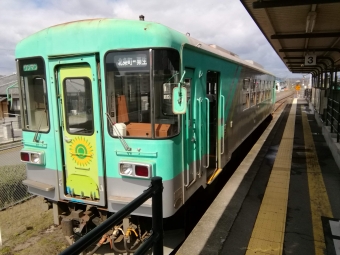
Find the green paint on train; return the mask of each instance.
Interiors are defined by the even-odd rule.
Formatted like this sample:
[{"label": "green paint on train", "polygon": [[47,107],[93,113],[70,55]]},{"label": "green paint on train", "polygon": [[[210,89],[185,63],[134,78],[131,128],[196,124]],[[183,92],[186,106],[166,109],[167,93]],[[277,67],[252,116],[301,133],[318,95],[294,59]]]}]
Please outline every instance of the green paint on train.
[{"label": "green paint on train", "polygon": [[[55,201],[67,200],[96,205],[113,212],[122,204],[137,196],[147,187],[152,176],[161,176],[164,183],[164,217],[172,216],[199,187],[205,187],[216,178],[241,142],[271,113],[275,97],[274,76],[256,64],[242,60],[234,54],[214,45],[208,45],[163,25],[152,22],[108,19],[96,19],[66,23],[48,28],[26,38],[17,45],[16,54],[21,93],[24,148],[22,153],[27,153],[27,184],[31,192]],[[137,214],[150,215],[144,211],[137,210]]]}]

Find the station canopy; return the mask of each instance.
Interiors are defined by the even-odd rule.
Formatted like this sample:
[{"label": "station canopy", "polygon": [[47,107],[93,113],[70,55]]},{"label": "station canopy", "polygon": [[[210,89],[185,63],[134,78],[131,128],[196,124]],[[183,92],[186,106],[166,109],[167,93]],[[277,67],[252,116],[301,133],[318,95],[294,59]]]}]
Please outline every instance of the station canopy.
[{"label": "station canopy", "polygon": [[340,0],[240,0],[248,12],[274,49],[290,71],[294,73],[308,73],[319,74],[332,71],[339,71],[340,61]]}]

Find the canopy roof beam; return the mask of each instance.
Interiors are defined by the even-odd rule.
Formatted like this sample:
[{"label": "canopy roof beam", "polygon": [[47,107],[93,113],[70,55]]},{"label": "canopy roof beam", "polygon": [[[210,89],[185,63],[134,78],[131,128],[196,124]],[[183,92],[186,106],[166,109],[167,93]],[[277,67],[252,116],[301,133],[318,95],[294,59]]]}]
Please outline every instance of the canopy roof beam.
[{"label": "canopy roof beam", "polygon": [[340,37],[340,32],[329,33],[329,32],[327,33],[309,33],[291,34],[277,34],[271,35],[271,39],[291,39],[308,38],[317,38],[334,37]]},{"label": "canopy roof beam", "polygon": [[291,49],[283,48],[278,50],[280,51],[278,52],[318,52],[331,51],[335,51],[340,53],[340,48],[305,48],[297,49],[299,48]]},{"label": "canopy roof beam", "polygon": [[260,0],[252,3],[252,5],[254,9],[270,8],[279,7],[285,7],[303,5],[321,4],[334,3],[339,3],[340,1],[338,0],[274,0],[268,1]]}]

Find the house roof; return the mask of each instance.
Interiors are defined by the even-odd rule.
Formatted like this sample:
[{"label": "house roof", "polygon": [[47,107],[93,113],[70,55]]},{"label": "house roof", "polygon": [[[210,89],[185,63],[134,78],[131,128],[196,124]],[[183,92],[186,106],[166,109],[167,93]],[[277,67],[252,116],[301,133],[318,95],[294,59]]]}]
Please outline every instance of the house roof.
[{"label": "house roof", "polygon": [[[1,76],[0,79],[0,95],[7,95],[7,88],[16,83],[17,83],[17,75],[15,74],[10,74],[12,75],[5,76]],[[19,93],[18,88],[14,88],[10,90],[11,94],[17,94]]]}]

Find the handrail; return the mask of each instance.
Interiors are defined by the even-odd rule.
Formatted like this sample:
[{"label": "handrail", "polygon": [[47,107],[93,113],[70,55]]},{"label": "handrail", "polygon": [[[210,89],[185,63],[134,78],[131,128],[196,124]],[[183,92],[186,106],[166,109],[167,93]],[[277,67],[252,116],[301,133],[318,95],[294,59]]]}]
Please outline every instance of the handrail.
[{"label": "handrail", "polygon": [[128,215],[144,203],[147,199],[152,198],[152,234],[148,238],[137,250],[133,255],[139,255],[143,254],[153,246],[153,254],[163,255],[163,217],[162,198],[163,186],[161,177],[153,177],[151,180],[151,184],[148,189],[143,191],[143,193],[110,217],[101,224],[92,230],[76,242],[64,250],[58,255],[65,255],[78,254],[94,243],[121,221]]},{"label": "handrail", "polygon": [[[225,107],[224,109],[225,105],[224,107],[225,103],[225,98],[222,94],[221,97],[222,100],[223,98],[223,103],[221,103],[222,110],[221,108],[222,116],[221,116],[222,132],[222,137],[221,141],[222,139],[221,153],[219,154],[223,155],[224,153],[225,148],[224,141],[225,137],[224,132],[224,116],[225,112],[224,111]],[[250,101],[250,98],[249,99]]]},{"label": "handrail", "polygon": [[14,88],[18,88],[18,85],[16,81],[15,83],[8,87],[7,87],[6,91],[7,99],[8,101],[11,105],[10,109],[12,109],[13,105],[13,99],[11,95],[9,94],[9,90]]},{"label": "handrail", "polygon": [[207,112],[206,111],[207,119],[207,146],[206,144],[207,152],[206,150],[207,155],[207,159],[206,161],[207,165],[203,167],[208,168],[209,166],[209,151],[210,137],[209,139],[210,133],[210,125],[209,127],[210,119],[210,115],[209,117],[210,109],[210,102],[208,98],[205,98],[205,99],[207,102],[207,110],[206,108]]},{"label": "handrail", "polygon": [[[193,166],[193,174],[194,178],[190,183],[190,166],[187,170],[187,181],[185,185],[186,188],[188,188],[193,185],[192,184],[196,182],[197,176],[196,166]],[[188,106],[188,110],[186,114],[186,138],[189,139],[189,126],[192,124],[190,123],[189,122],[189,115],[191,114],[192,117],[191,106],[190,100],[189,99]],[[189,155],[188,152],[187,155]]]},{"label": "handrail", "polygon": [[[201,104],[203,100],[202,99],[201,97],[197,99],[198,103],[198,115],[197,115],[199,119],[199,123],[198,128],[199,132],[198,138],[199,136],[199,159],[201,163],[200,166],[201,169],[202,161],[202,129],[202,104]],[[201,177],[201,170],[199,170],[199,172],[198,176]]]},{"label": "handrail", "polygon": [[151,136],[153,140],[155,137],[155,100],[154,81],[154,72],[153,53],[153,49],[149,49],[149,56],[150,66],[149,70],[150,74],[150,97],[151,115]]}]

